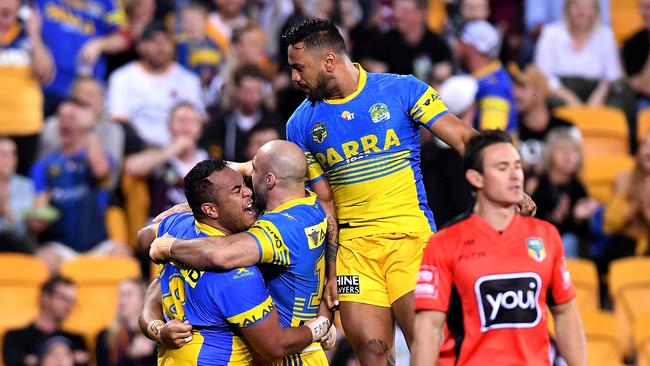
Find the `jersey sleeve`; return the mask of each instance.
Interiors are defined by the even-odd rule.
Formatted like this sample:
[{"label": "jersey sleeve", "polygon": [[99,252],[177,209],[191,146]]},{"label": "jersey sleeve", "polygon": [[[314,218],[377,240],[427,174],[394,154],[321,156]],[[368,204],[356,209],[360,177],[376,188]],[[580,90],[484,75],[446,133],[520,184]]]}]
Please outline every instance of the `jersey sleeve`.
[{"label": "jersey sleeve", "polygon": [[550,241],[554,248],[554,260],[553,264],[552,277],[549,294],[547,301],[550,305],[562,304],[567,302],[575,297],[575,289],[572,282],[571,277],[566,264],[565,255],[560,235],[555,228],[551,228]]},{"label": "jersey sleeve", "polygon": [[47,174],[47,163],[42,159],[35,163],[31,169],[30,176],[34,184],[35,192],[38,193],[42,193],[48,189]]},{"label": "jersey sleeve", "polygon": [[158,226],[156,234],[156,237],[160,237],[168,233],[168,232],[180,218],[184,216],[189,215],[188,213],[175,213],[168,216],[161,221]]},{"label": "jersey sleeve", "polygon": [[411,119],[417,124],[422,125],[428,128],[449,111],[441,99],[439,93],[431,87],[413,76],[407,76],[405,84],[407,89],[406,92],[407,99],[403,101],[405,108],[408,112]]},{"label": "jersey sleeve", "polygon": [[301,108],[299,108],[290,119],[286,128],[286,134],[287,140],[299,146],[304,151],[307,161],[308,179],[307,184],[310,185],[324,178],[324,172],[322,167],[318,161],[314,157],[312,153],[308,150],[305,139],[306,137],[305,133],[301,133],[298,126],[300,124],[295,114],[300,112]]},{"label": "jersey sleeve", "polygon": [[232,271],[234,275],[228,279],[229,285],[221,290],[218,296],[213,297],[218,306],[228,323],[232,324],[239,328],[247,328],[256,325],[268,317],[274,307],[273,302],[265,286],[262,275],[256,267],[243,267]]},{"label": "jersey sleeve", "polygon": [[124,26],[126,22],[126,15],[119,1],[117,0],[106,0],[105,5],[104,23],[101,30],[101,35],[107,35],[112,33],[118,30]]},{"label": "jersey sleeve", "polygon": [[451,261],[449,261],[443,246],[451,244],[445,241],[445,235],[441,233],[433,235],[430,239],[424,253],[422,263],[418,274],[417,283],[415,291],[415,303],[416,311],[423,310],[431,310],[447,312],[448,310],[453,280],[452,275]]},{"label": "jersey sleeve", "polygon": [[498,95],[487,95],[479,100],[479,113],[480,115],[478,129],[481,130],[493,129],[508,130],[512,129],[509,123],[510,110],[511,106],[508,100]]},{"label": "jersey sleeve", "polygon": [[263,216],[257,221],[253,225],[246,233],[251,236],[256,240],[260,254],[260,263],[268,263],[276,265],[287,266],[291,264],[290,250],[286,243],[280,230],[276,224],[268,219],[268,214]]}]

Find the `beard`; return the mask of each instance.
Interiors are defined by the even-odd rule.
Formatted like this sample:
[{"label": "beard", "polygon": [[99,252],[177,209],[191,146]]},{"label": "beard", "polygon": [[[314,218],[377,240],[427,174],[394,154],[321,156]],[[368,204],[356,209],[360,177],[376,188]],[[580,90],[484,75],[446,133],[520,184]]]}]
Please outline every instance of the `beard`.
[{"label": "beard", "polygon": [[333,76],[329,76],[322,72],[318,77],[315,87],[311,88],[306,92],[306,96],[309,101],[313,103],[321,100],[330,98],[332,94],[331,82],[334,78]]}]

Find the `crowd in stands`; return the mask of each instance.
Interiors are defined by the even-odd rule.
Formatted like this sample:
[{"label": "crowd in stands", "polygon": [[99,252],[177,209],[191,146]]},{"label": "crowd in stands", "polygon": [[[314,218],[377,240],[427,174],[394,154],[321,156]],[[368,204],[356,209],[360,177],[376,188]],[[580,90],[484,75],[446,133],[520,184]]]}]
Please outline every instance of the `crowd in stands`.
[{"label": "crowd in stands", "polygon": [[[526,191],[538,205],[537,216],[558,226],[568,256],[586,258],[597,263],[600,276],[607,272],[609,263],[616,258],[648,254],[650,231],[650,135],[640,127],[639,116],[650,110],[650,0],[107,0],[4,0],[0,2],[0,251],[34,254],[45,261],[53,277],[42,287],[39,316],[28,328],[6,334],[3,357],[6,365],[49,365],[47,358],[59,357],[61,365],[84,364],[95,359],[98,365],[153,365],[155,347],[138,332],[137,317],[145,286],[137,278],[120,284],[115,320],[100,334],[82,339],[59,328],[75,302],[75,283],[58,276],[62,263],[86,254],[139,258],[143,281],[152,278],[147,254],[135,253],[135,232],[164,209],[184,201],[182,177],[198,162],[210,157],[247,162],[266,141],[284,137],[286,121],[305,96],[293,84],[281,33],[297,21],[314,16],[332,19],[344,35],[348,51],[367,71],[412,74],[433,86],[453,113],[476,129],[504,128],[516,138],[526,173]],[[607,195],[596,198],[581,170],[595,155],[583,148],[590,138],[587,127],[556,112],[564,108],[583,109],[613,108],[624,116],[626,169],[612,168]],[[439,227],[471,206],[473,195],[463,177],[460,157],[446,145],[423,130],[421,164],[429,202]],[[615,10],[628,3],[629,21],[637,28],[621,30]],[[333,359],[354,357],[346,344]],[[602,289],[601,306],[611,307],[606,290]]]}]

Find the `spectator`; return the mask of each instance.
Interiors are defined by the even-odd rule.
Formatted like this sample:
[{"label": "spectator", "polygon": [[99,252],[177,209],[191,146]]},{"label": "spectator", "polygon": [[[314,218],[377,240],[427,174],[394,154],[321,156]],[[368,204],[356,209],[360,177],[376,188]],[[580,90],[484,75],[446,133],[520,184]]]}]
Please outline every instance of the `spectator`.
[{"label": "spectator", "polygon": [[610,85],[622,77],[622,72],[616,44],[612,30],[607,26],[601,23],[597,0],[567,0],[564,6],[565,20],[546,25],[543,29],[537,45],[535,56],[535,63],[548,79],[552,96],[559,99],[563,103],[572,106],[578,106],[584,104],[595,106],[604,105],[610,89]]},{"label": "spectator", "polygon": [[145,285],[139,280],[128,279],[120,283],[118,291],[118,307],[116,317],[112,323],[98,335],[96,345],[96,354],[97,366],[123,366],[156,365],[156,344],[145,337],[140,330],[138,323],[138,317],[143,307],[145,291]]},{"label": "spectator", "polygon": [[365,63],[369,72],[387,72],[399,74],[412,74],[425,82],[434,83],[439,82],[447,78],[452,73],[451,60],[451,52],[444,40],[428,29],[426,24],[427,16],[427,0],[394,0],[393,7],[395,18],[395,28],[384,35],[377,38],[373,47],[369,48]]},{"label": "spectator", "polygon": [[556,117],[551,114],[546,103],[548,95],[548,85],[545,77],[534,65],[528,65],[523,72],[513,64],[510,70],[514,81],[513,88],[514,95],[516,102],[516,108],[519,115],[519,122],[518,134],[520,143],[519,150],[526,173],[539,174],[542,167],[543,154],[545,149],[545,141],[549,132],[556,128],[571,128],[570,133],[578,139],[582,139],[579,130],[568,121]]},{"label": "spectator", "polygon": [[474,128],[481,130],[488,129],[500,129],[515,133],[518,125],[515,104],[512,89],[512,83],[506,70],[498,60],[500,37],[498,31],[486,21],[470,21],[464,25],[459,34],[457,50],[461,63],[478,81],[478,90],[476,96],[477,111],[473,123]]},{"label": "spectator", "polygon": [[37,192],[36,207],[54,206],[61,214],[61,219],[44,228],[40,240],[50,242],[39,249],[38,255],[47,261],[52,271],[56,272],[61,260],[69,259],[82,252],[91,252],[97,254],[115,253],[126,247],[108,240],[105,218],[109,195],[104,186],[117,171],[114,163],[103,148],[96,133],[93,129],[94,121],[92,109],[73,99],[69,99],[60,105],[58,115],[60,145],[59,149],[37,161],[32,170],[31,176]]},{"label": "spectator", "polygon": [[56,336],[49,339],[39,348],[38,355],[38,366],[74,366],[74,355],[71,347],[72,347],[70,340],[63,336]]},{"label": "spectator", "polygon": [[252,160],[255,155],[260,148],[269,141],[281,139],[281,133],[276,124],[267,123],[261,122],[254,126],[249,132],[247,136],[245,151],[244,161]]},{"label": "spectator", "polygon": [[127,21],[125,26],[120,30],[129,40],[127,48],[118,53],[111,54],[107,56],[107,75],[111,75],[115,70],[138,58],[135,45],[138,43],[146,26],[153,21],[156,10],[156,0],[122,0]]},{"label": "spectator", "polygon": [[214,117],[207,126],[201,140],[201,145],[205,147],[212,157],[221,158],[232,161],[245,161],[246,136],[255,125],[262,122],[274,124],[280,128],[279,118],[267,110],[264,106],[263,90],[266,80],[264,75],[260,69],[253,65],[244,65],[234,73],[234,88],[232,92],[233,107]]},{"label": "spectator", "polygon": [[85,342],[82,336],[64,331],[61,326],[72,310],[77,298],[76,287],[73,282],[66,278],[56,276],[51,278],[42,286],[39,301],[39,313],[35,321],[25,328],[10,331],[4,336],[3,353],[3,358],[6,366],[36,366],[39,361],[39,352],[41,357],[41,362],[55,344],[59,343],[62,337],[66,338],[70,343],[75,365],[88,365],[89,357]]},{"label": "spectator", "polygon": [[[536,0],[525,0],[524,13],[524,18],[527,31],[536,40],[545,25],[548,24],[561,21],[565,15],[565,10],[566,0],[546,0],[542,1]],[[598,0],[597,6],[602,19],[603,24],[610,25],[610,0]]]},{"label": "spectator", "polygon": [[630,85],[637,95],[637,110],[639,110],[650,107],[650,0],[640,0],[640,8],[643,20],[644,28],[627,40],[623,46],[622,55],[626,72],[629,77]]},{"label": "spectator", "polygon": [[6,137],[0,137],[0,251],[14,251],[31,253],[35,250],[28,236],[28,232],[26,222],[26,215],[29,209],[33,207],[35,199],[35,192],[32,182],[28,179],[16,173],[17,160],[16,147],[15,143],[10,139]]},{"label": "spectator", "polygon": [[124,21],[124,13],[117,0],[88,0],[81,3],[52,0],[35,0],[38,10],[43,17],[42,35],[46,45],[50,47],[56,68],[54,80],[44,88],[45,102],[44,108],[45,116],[49,116],[55,112],[59,103],[67,96],[74,79],[78,74],[91,75],[100,80],[104,79],[106,73],[107,63],[104,54],[121,52],[128,46],[128,39],[119,31]]},{"label": "spectator", "polygon": [[225,52],[205,33],[206,23],[207,11],[203,6],[198,3],[190,3],[181,9],[181,33],[177,36],[176,55],[178,62],[183,66],[192,71],[200,78],[202,88],[204,104],[209,106],[216,103],[219,92],[220,85],[213,83],[214,78],[219,75],[225,61]]},{"label": "spectator", "polygon": [[42,127],[43,113],[43,98],[39,83],[48,83],[53,76],[53,63],[49,52],[43,43],[41,36],[41,17],[34,12],[22,23],[18,18],[18,11],[20,4],[20,0],[7,0],[0,3],[0,38],[0,90],[0,134],[13,137],[18,149],[19,174],[27,174],[30,165],[33,161],[39,132]]},{"label": "spectator", "polygon": [[131,124],[138,135],[145,143],[155,146],[168,146],[171,139],[166,123],[169,111],[177,103],[181,101],[190,101],[202,114],[204,110],[199,78],[174,61],[174,45],[172,36],[161,22],[148,24],[136,46],[141,60],[129,63],[114,72],[109,80],[108,95],[108,110],[113,118],[122,122]]},{"label": "spectator", "polygon": [[181,102],[172,108],[168,121],[168,127],[173,140],[166,148],[152,147],[142,152],[134,154],[127,158],[125,168],[128,173],[141,178],[148,178],[150,198],[150,213],[152,217],[176,204],[186,201],[183,189],[183,178],[197,163],[208,158],[208,154],[197,146],[202,130],[202,123],[200,114],[192,104],[185,102]]},{"label": "spectator", "polygon": [[253,13],[252,18],[264,31],[267,37],[271,41],[266,43],[267,53],[271,58],[279,59],[279,48],[284,46],[279,42],[273,42],[280,38],[282,27],[289,17],[294,11],[295,8],[292,0],[283,0],[281,1],[262,1],[249,4],[253,6]]},{"label": "spectator", "polygon": [[[120,166],[122,161],[125,141],[124,132],[118,123],[112,120],[104,106],[104,89],[101,83],[92,77],[88,76],[80,76],[74,81],[71,93],[71,97],[89,108],[92,112],[92,128],[97,136],[103,148],[110,156],[111,160]],[[61,149],[61,142],[59,134],[60,124],[57,116],[52,116],[46,122],[45,127],[40,136],[38,157],[41,158],[54,152]],[[118,178],[116,173],[113,178]],[[109,186],[114,187],[114,182]]]},{"label": "spectator", "polygon": [[544,170],[539,176],[530,178],[526,183],[526,191],[537,204],[537,217],[550,222],[556,226],[561,235],[567,257],[577,257],[581,251],[581,245],[588,235],[588,222],[598,208],[598,204],[593,198],[589,197],[584,185],[577,176],[582,164],[582,152],[580,143],[571,133],[569,129],[563,128],[558,128],[548,133],[544,161]]},{"label": "spectator", "polygon": [[242,27],[248,22],[248,18],[243,13],[243,9],[246,4],[245,0],[211,0],[216,8],[216,11],[210,12],[208,16],[208,20],[207,33],[222,49],[228,52],[233,30],[238,27]]}]

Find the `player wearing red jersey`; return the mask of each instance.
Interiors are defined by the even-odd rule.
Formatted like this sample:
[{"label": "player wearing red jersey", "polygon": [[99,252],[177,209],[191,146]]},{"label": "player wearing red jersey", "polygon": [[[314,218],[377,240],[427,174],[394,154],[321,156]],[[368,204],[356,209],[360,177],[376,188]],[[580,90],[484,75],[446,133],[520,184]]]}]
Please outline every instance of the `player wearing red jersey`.
[{"label": "player wearing red jersey", "polygon": [[443,325],[447,314],[452,287],[456,288],[462,305],[464,336],[457,365],[550,365],[547,323],[547,304],[553,314],[559,350],[569,365],[586,365],[586,341],[574,299],[575,293],[566,265],[561,240],[557,230],[550,223],[518,214],[517,207],[523,196],[523,175],[520,158],[508,135],[499,131],[487,131],[469,141],[464,159],[466,178],[476,191],[477,203],[474,211],[454,224],[432,236],[425,251],[415,292],[416,307],[415,337],[411,364],[416,366],[437,364]]}]

